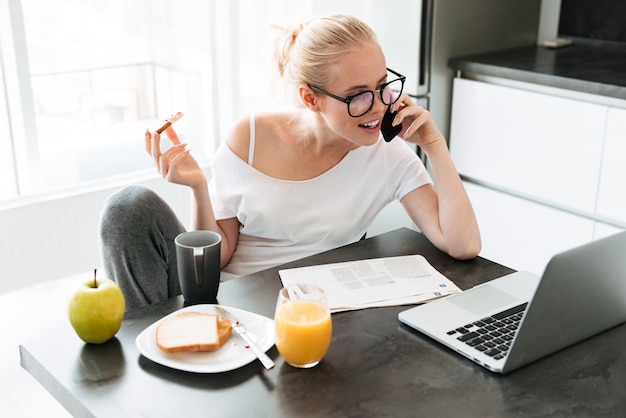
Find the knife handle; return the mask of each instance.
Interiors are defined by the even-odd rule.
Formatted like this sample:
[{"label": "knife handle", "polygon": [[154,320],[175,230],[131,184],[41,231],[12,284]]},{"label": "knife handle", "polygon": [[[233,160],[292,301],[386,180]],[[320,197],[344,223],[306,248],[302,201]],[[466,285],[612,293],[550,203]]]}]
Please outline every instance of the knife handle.
[{"label": "knife handle", "polygon": [[255,353],[258,358],[262,363],[265,368],[269,370],[275,366],[275,364],[271,358],[264,352],[260,350],[257,346],[249,337],[246,333],[242,333],[238,335],[240,335],[246,342],[249,346]]}]

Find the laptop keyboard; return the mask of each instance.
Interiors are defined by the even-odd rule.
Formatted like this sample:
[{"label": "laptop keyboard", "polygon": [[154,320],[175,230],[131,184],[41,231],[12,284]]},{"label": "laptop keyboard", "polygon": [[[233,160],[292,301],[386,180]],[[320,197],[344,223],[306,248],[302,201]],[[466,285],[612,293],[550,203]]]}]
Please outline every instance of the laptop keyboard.
[{"label": "laptop keyboard", "polygon": [[501,359],[505,357],[526,309],[527,303],[520,305],[502,312],[465,325],[447,332],[448,335],[457,336],[457,339],[495,359]]}]

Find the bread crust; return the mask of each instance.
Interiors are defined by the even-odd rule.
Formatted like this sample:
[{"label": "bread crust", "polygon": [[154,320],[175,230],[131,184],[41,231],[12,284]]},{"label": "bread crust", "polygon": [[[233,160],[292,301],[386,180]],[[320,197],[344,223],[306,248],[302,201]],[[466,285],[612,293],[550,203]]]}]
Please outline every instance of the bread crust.
[{"label": "bread crust", "polygon": [[172,115],[169,119],[165,121],[163,125],[156,130],[159,134],[160,134],[175,122],[185,115],[181,112],[177,112],[176,114]]},{"label": "bread crust", "polygon": [[218,349],[230,338],[232,331],[232,324],[226,319],[215,314],[202,313],[198,312],[184,312],[166,319],[160,322],[156,330],[156,344],[163,352],[170,353],[201,351],[214,351]]}]

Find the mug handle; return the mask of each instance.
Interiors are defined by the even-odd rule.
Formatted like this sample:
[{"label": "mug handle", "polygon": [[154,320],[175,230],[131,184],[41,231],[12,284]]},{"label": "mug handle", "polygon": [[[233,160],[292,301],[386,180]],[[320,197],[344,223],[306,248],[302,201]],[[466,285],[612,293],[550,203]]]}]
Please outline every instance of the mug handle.
[{"label": "mug handle", "polygon": [[199,286],[203,286],[204,270],[204,248],[195,247],[193,250],[194,252],[194,272],[196,284]]}]

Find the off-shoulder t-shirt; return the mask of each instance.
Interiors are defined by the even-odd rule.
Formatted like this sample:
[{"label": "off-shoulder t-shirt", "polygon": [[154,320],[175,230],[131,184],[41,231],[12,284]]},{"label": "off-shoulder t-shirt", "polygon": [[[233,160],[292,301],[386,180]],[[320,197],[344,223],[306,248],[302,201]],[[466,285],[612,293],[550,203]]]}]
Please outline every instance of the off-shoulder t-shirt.
[{"label": "off-shoulder t-shirt", "polygon": [[[212,173],[209,189],[214,212],[218,220],[236,217],[241,224],[237,246],[230,262],[222,271],[237,276],[247,274],[358,241],[366,232],[378,213],[393,200],[400,200],[411,191],[432,181],[419,157],[399,138],[388,143],[380,139],[372,146],[361,146],[351,151],[336,165],[324,173],[312,179],[301,181],[291,181],[276,179],[260,172],[234,154],[226,144],[222,144],[215,155],[211,169]],[[254,125],[251,124],[251,139],[254,138]]]}]

